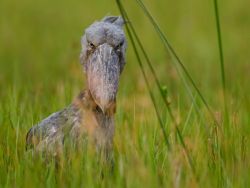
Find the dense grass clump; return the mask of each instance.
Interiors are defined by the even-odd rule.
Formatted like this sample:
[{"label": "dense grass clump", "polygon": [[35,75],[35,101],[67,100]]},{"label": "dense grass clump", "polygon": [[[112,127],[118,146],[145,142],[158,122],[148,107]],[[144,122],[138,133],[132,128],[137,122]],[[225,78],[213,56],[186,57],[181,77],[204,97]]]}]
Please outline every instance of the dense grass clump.
[{"label": "dense grass clump", "polygon": [[[180,1],[116,1],[57,1],[40,0],[35,3],[30,0],[19,1],[15,0],[1,0],[0,6],[0,187],[147,187],[250,187],[250,151],[249,147],[250,123],[249,72],[250,68],[249,59],[250,37],[249,39],[250,22],[249,9],[250,3],[231,1],[224,2],[191,0],[186,2]],[[84,88],[84,76],[78,60],[80,49],[80,38],[85,27],[94,21],[103,17],[106,13],[120,14],[128,21],[126,27],[128,42],[127,63],[120,82],[116,119],[116,131],[114,143],[114,167],[112,171],[108,165],[99,163],[97,154],[87,147],[78,153],[69,148],[66,150],[59,168],[56,161],[44,162],[42,156],[33,157],[32,151],[25,151],[25,136],[30,127],[53,112],[63,108]]]}]

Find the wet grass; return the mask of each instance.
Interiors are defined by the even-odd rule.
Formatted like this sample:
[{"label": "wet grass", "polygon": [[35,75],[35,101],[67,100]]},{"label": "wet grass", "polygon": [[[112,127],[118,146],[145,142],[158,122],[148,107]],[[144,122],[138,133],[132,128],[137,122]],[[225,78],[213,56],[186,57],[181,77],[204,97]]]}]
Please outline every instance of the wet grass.
[{"label": "wet grass", "polygon": [[[249,139],[250,108],[248,76],[250,68],[249,46],[250,16],[248,12],[249,2],[239,2],[229,1],[225,2],[192,0],[188,2],[178,1],[173,2],[167,1],[122,1],[118,7],[115,1],[49,1],[45,0],[36,2],[29,0],[20,1],[12,0],[2,0],[0,4],[0,187],[154,187],[249,187],[250,162]],[[114,143],[114,168],[112,173],[108,167],[98,164],[96,153],[86,149],[79,153],[68,150],[61,169],[57,171],[53,161],[47,165],[38,157],[34,159],[30,152],[25,151],[25,134],[31,126],[50,114],[68,105],[84,86],[84,77],[79,63],[80,41],[84,28],[94,21],[101,18],[108,13],[120,15],[119,9],[129,22],[126,26],[128,41],[127,65],[121,79],[116,118],[116,133]]]}]

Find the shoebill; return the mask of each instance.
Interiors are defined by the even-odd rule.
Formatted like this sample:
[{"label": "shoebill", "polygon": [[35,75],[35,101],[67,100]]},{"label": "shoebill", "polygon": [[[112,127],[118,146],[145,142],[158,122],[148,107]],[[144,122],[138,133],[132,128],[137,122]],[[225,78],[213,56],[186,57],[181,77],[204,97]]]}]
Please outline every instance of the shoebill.
[{"label": "shoebill", "polygon": [[119,79],[125,64],[126,41],[124,32],[122,28],[124,23],[123,19],[119,16],[108,16],[99,21],[95,22],[87,28],[81,40],[82,48],[80,56],[80,61],[84,69],[87,83],[86,89],[77,96],[69,106],[60,111],[54,113],[30,129],[27,134],[26,139],[26,148],[34,148],[34,150],[44,152],[56,156],[63,151],[64,140],[68,138],[76,143],[86,138],[92,142],[98,150],[103,150],[107,155],[112,149],[112,145],[115,127],[114,122],[114,118],[116,106],[116,97],[118,89]]}]

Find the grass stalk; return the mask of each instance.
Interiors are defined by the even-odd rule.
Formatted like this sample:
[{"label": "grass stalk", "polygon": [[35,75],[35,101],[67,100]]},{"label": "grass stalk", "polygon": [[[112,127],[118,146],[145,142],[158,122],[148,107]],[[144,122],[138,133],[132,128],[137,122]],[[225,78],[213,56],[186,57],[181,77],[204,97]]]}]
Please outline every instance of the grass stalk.
[{"label": "grass stalk", "polygon": [[228,122],[227,123],[228,118],[227,101],[226,92],[226,85],[225,72],[224,61],[224,57],[222,41],[222,36],[219,15],[219,11],[218,4],[217,0],[214,0],[214,9],[215,13],[216,25],[217,35],[218,45],[220,60],[221,79],[222,83],[223,91],[224,109],[224,113],[226,121],[227,124]]},{"label": "grass stalk", "polygon": [[[219,124],[219,123],[215,117],[215,116],[211,109],[206,100],[195,83],[193,79],[189,73],[187,69],[179,57],[166,37],[163,33],[158,25],[141,0],[136,0],[136,1],[150,21],[156,31],[163,43],[167,51],[169,51],[171,56],[175,61],[172,62],[177,62],[177,63],[180,67],[191,84],[196,91],[201,100],[205,106],[217,127],[219,129],[221,128]],[[224,162],[221,155],[222,155],[221,152],[220,144],[218,142],[219,146],[217,152],[218,156],[219,154],[220,167],[223,168]],[[219,140],[218,135],[213,135],[215,136],[217,140]],[[178,68],[176,66],[177,70],[178,72]],[[223,176],[222,173],[221,176]]]},{"label": "grass stalk", "polygon": [[[144,68],[138,51],[134,40],[131,32],[130,29],[126,23],[125,25],[126,29],[133,47],[137,60],[138,63],[144,79],[146,84],[147,89],[150,95],[151,100],[152,100],[157,117],[158,121],[159,121],[164,138],[165,142],[166,142],[168,149],[171,149],[171,147],[165,130],[164,125],[162,119],[161,121],[160,112],[158,110],[156,103],[156,101],[154,97],[153,93],[150,88],[148,79],[147,78],[146,73]],[[128,19],[125,15],[123,6],[120,4],[119,0],[116,0],[118,7],[124,20],[128,20]]]},{"label": "grass stalk", "polygon": [[[140,57],[136,46],[135,41],[138,43],[140,48],[153,75],[156,82],[158,88],[160,92],[165,105],[166,105],[169,115],[173,123],[179,139],[187,157],[188,161],[189,164],[196,179],[195,167],[194,166],[193,161],[186,146],[180,131],[177,125],[177,123],[175,119],[171,109],[165,97],[161,88],[160,83],[156,75],[152,65],[140,41],[137,35],[131,22],[130,22],[128,17],[126,11],[120,1],[121,0],[116,0],[117,5],[124,20],[128,21],[129,25],[129,27],[127,23],[125,26],[130,39],[140,68],[142,72],[148,90],[156,111],[158,111],[157,108],[153,94],[149,86],[149,85],[144,68]],[[135,40],[134,41],[133,34],[135,38]],[[165,132],[164,128],[163,130],[162,128],[163,132]],[[131,32],[132,29],[132,34]]]},{"label": "grass stalk", "polygon": [[[158,25],[141,0],[136,0],[136,1],[150,21],[156,31],[163,43],[165,47],[170,53],[171,57],[176,61],[181,68],[184,73],[197,93],[203,103],[207,109],[214,122],[218,125],[219,125],[211,109],[206,100],[195,83],[193,79],[189,73],[187,69],[180,59],[175,51],[169,41],[163,33]],[[174,60],[173,62],[175,62]]]},{"label": "grass stalk", "polygon": [[[174,61],[173,62],[178,64],[193,87],[197,93],[210,115],[219,131],[219,130],[222,131],[220,124],[215,117],[215,116],[212,110],[208,104],[206,100],[195,83],[193,79],[189,73],[187,69],[173,48],[166,36],[165,36],[160,28],[141,0],[136,0],[136,1],[150,21],[160,38],[164,44],[165,48],[170,52],[170,54]],[[222,156],[222,152],[220,143],[218,143],[217,152],[219,160],[219,168],[223,169],[224,167],[224,161]],[[223,62],[222,65],[222,73],[224,86],[226,86],[225,83],[224,64]],[[226,100],[224,101],[225,107],[225,114],[227,118],[227,113]],[[223,57],[222,44],[220,48],[221,52],[222,60],[222,62],[224,61]],[[221,172],[220,177],[224,177],[222,169]],[[219,140],[218,135],[218,134],[215,135],[216,140]],[[221,31],[220,33],[220,44],[221,42]],[[224,93],[225,95],[225,89],[223,89]],[[217,9],[217,14],[218,12],[218,7]],[[226,99],[225,96],[224,99]],[[223,179],[225,178],[220,178]]]},{"label": "grass stalk", "polygon": [[[148,65],[153,76],[154,80],[156,83],[157,87],[160,92],[160,93],[165,105],[168,106],[169,106],[169,104],[166,99],[166,97],[163,91],[162,90],[160,82],[158,78],[157,77],[156,73],[148,56],[143,46],[141,41],[138,36],[132,23],[130,22],[129,22],[132,33],[134,35],[135,39],[137,42],[146,60],[147,65]],[[199,110],[194,97],[188,84],[178,68],[177,66],[177,72],[180,76],[188,93],[192,101],[192,104],[194,104],[196,111],[199,117],[201,118],[206,130],[207,138],[209,137],[208,134],[208,128],[205,122],[204,118]],[[123,10],[124,14],[126,20],[130,20],[125,10]]]},{"label": "grass stalk", "polygon": [[[214,5],[214,9],[216,24],[217,37],[219,53],[220,61],[220,65],[221,77],[223,92],[224,113],[224,117],[225,121],[224,120],[224,125],[228,125],[228,111],[227,106],[226,87],[225,71],[224,62],[224,58],[222,41],[221,24],[220,25],[219,12],[218,4],[217,0],[212,1]],[[221,185],[224,181],[223,167],[224,163],[224,162],[221,155],[221,151],[219,139],[217,137],[218,153],[218,157],[220,160],[219,168],[219,172],[220,176],[219,175],[218,181]],[[224,130],[226,130],[225,128]]]}]

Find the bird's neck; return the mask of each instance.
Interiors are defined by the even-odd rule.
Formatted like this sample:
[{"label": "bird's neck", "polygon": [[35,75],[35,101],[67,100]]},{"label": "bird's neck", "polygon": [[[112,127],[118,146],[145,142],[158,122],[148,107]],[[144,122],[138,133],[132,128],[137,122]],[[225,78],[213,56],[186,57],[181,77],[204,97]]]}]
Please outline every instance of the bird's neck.
[{"label": "bird's neck", "polygon": [[87,89],[80,92],[80,93],[76,98],[73,103],[75,106],[79,108],[85,110],[92,111],[97,114],[95,115],[109,117],[115,116],[114,115],[116,111],[116,102],[113,103],[105,113],[103,113],[101,109],[96,103],[92,97],[90,91]]},{"label": "bird's neck", "polygon": [[115,109],[115,105],[111,107],[107,113],[103,113],[93,99],[89,91],[90,90],[84,90],[79,94],[73,102],[72,104],[74,108],[78,112],[80,112],[80,121],[83,129],[80,128],[80,132],[84,130],[94,141],[97,145],[98,147],[103,148],[101,147],[109,148],[112,146],[112,142],[114,133],[115,119],[114,120]]}]

